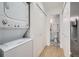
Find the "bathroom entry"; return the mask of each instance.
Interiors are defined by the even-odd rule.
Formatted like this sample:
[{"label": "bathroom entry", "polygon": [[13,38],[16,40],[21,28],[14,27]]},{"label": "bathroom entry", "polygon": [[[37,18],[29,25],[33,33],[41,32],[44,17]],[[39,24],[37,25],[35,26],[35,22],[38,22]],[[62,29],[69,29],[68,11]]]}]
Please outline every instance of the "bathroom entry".
[{"label": "bathroom entry", "polygon": [[71,57],[79,57],[79,2],[71,2],[70,6],[71,4],[70,9],[70,18],[71,16],[70,21],[71,19],[70,26],[70,33],[71,31],[70,36],[71,36],[70,39],[70,47],[71,53]]},{"label": "bathroom entry", "polygon": [[55,15],[51,17],[50,22],[50,44],[55,46],[59,46],[59,42],[60,44],[59,39],[59,15]]},{"label": "bathroom entry", "polygon": [[78,33],[77,34],[78,30],[78,18],[76,17],[71,17],[70,27],[71,37],[71,56],[79,56],[79,52],[78,51],[79,49],[78,42],[79,44],[78,39],[78,35],[77,37]]}]

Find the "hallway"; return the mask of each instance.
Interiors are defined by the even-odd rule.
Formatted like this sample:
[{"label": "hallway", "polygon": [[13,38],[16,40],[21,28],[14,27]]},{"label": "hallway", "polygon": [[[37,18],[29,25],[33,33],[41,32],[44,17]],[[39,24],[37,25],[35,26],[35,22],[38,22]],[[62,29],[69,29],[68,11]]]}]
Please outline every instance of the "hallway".
[{"label": "hallway", "polygon": [[60,2],[19,2],[21,3],[17,2],[8,2],[4,3],[6,2],[1,2],[0,5],[0,29],[1,27],[0,32],[0,49],[2,49],[2,53],[0,54],[4,53],[3,54],[2,56],[7,57],[65,57],[63,56],[68,57],[70,56],[70,19],[69,21],[70,17],[70,3]]},{"label": "hallway", "polygon": [[43,51],[40,56],[41,57],[64,57],[64,53],[63,49],[52,45],[48,46],[43,50]]}]

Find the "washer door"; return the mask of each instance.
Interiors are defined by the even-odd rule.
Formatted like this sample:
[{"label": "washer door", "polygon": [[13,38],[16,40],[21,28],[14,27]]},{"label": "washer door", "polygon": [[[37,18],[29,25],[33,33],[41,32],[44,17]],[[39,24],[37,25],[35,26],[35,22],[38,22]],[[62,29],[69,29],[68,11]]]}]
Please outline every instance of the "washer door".
[{"label": "washer door", "polygon": [[28,5],[26,3],[20,2],[5,2],[4,5],[5,9],[5,13],[8,17],[19,20],[27,21],[26,17],[27,19],[28,17]]}]

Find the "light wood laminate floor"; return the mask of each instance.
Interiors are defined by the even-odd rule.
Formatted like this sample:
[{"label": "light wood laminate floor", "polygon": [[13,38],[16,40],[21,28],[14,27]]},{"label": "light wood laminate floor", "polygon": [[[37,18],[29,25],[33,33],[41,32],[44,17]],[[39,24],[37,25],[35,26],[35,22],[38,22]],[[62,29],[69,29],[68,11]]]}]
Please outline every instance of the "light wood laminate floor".
[{"label": "light wood laminate floor", "polygon": [[40,55],[40,57],[64,57],[64,53],[62,48],[56,47],[52,45],[46,47],[45,48]]}]

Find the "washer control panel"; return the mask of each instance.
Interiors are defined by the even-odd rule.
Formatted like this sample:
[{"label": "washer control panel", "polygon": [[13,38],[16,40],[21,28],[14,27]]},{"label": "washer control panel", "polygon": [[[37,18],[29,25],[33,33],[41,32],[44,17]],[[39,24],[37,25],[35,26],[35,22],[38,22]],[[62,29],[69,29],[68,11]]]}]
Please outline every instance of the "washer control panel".
[{"label": "washer control panel", "polygon": [[8,28],[28,28],[29,27],[28,22],[29,21],[23,21],[15,20],[4,17],[5,18],[1,17],[3,18],[0,18],[0,27],[1,27],[5,28],[3,27]]}]

